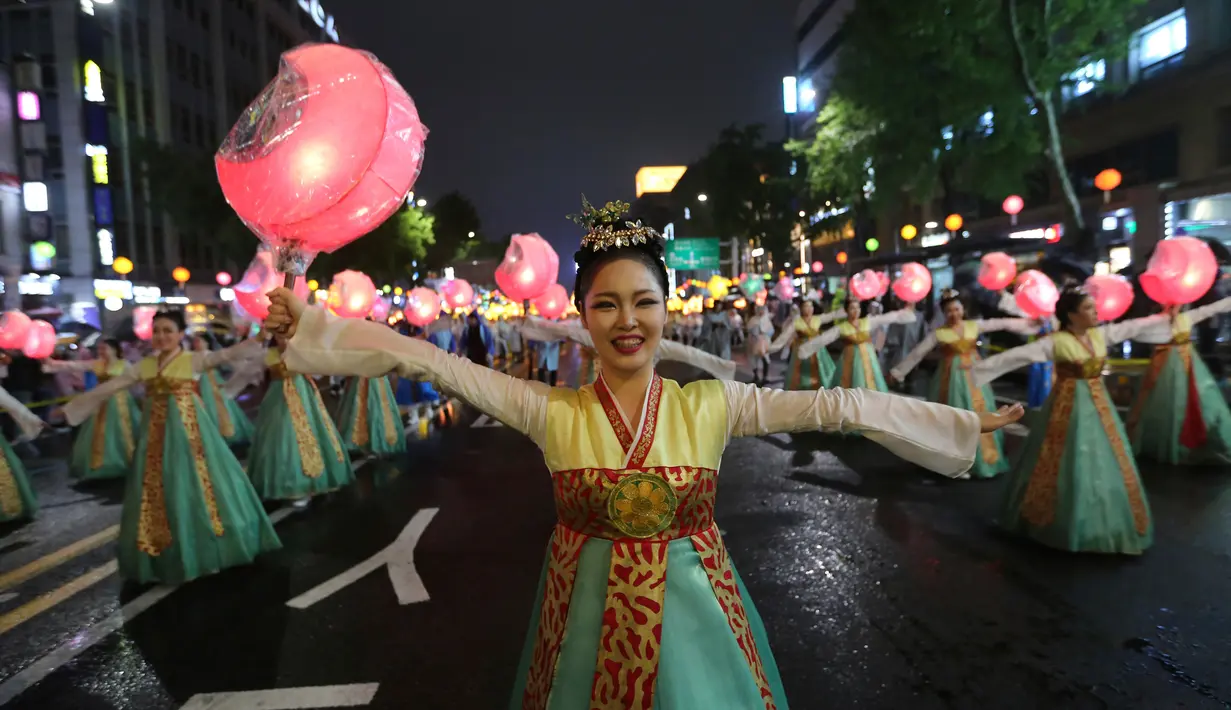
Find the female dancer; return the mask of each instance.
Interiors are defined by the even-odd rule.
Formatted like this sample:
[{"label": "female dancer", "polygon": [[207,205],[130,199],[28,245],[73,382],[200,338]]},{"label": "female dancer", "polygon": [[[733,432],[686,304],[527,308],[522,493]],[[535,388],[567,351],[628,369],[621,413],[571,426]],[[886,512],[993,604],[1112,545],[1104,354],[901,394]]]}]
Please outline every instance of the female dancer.
[{"label": "female dancer", "polygon": [[[348,381],[338,418],[338,427],[349,450],[379,457],[388,457],[406,453],[407,449],[406,435],[387,372],[375,377],[354,377]],[[388,327],[382,324],[376,324],[380,327]]]},{"label": "female dancer", "polygon": [[539,587],[540,610],[530,627],[511,707],[557,710],[591,706],[593,701],[625,707],[735,709],[788,707],[762,624],[727,554],[713,516],[716,475],[729,437],[815,429],[857,429],[899,453],[943,472],[963,470],[972,464],[980,430],[998,428],[1021,414],[1016,411],[980,415],[925,402],[862,391],[783,392],[727,381],[705,380],[682,386],[657,376],[652,366],[666,319],[667,272],[661,257],[664,243],[655,231],[623,219],[624,203],[597,210],[587,204],[581,220],[589,227],[578,253],[577,305],[602,362],[596,384],[572,391],[519,380],[444,354],[423,343],[359,321],[343,321],[304,304],[283,288],[274,292],[268,327],[291,329],[286,361],[293,368],[327,372],[380,372],[393,368],[429,376],[493,417],[529,436],[543,451],[552,476],[559,517]]},{"label": "female dancer", "polygon": [[[129,391],[121,390],[112,396],[78,429],[70,457],[70,475],[79,480],[99,480],[121,478],[126,476],[131,467],[141,420],[140,411],[136,401]],[[124,374],[131,366],[120,357],[120,345],[115,339],[100,340],[96,347],[97,359],[72,361],[47,360],[43,365],[43,372],[92,372],[96,377],[99,385]]]},{"label": "female dancer", "polygon": [[[227,444],[232,446],[251,442],[254,429],[253,424],[233,396],[239,392],[229,392],[216,369],[211,369],[201,374],[199,381],[201,399],[212,420],[216,423],[219,430]],[[203,334],[197,333],[192,338],[192,350],[196,353],[210,353],[210,343]]]},{"label": "female dancer", "polygon": [[800,354],[800,348],[804,343],[820,336],[823,327],[837,319],[847,317],[843,311],[835,311],[819,315],[814,314],[815,304],[810,300],[804,300],[798,305],[799,313],[768,348],[770,353],[777,352],[790,344],[791,349],[785,384],[786,390],[813,390],[831,386],[836,368],[835,364],[825,348],[820,346],[806,356]]},{"label": "female dancer", "polygon": [[757,305],[755,314],[748,322],[746,327],[748,334],[746,342],[748,360],[753,364],[754,383],[762,387],[768,379],[770,343],[773,336],[774,327],[765,305]]},{"label": "female dancer", "polygon": [[[1044,362],[1036,362],[1031,364],[1028,371],[1027,408],[1036,409],[1043,406],[1049,395],[1055,379],[1055,374],[1052,361],[1048,360]],[[1003,292],[1000,298],[998,307],[1000,311],[1022,318],[1027,317],[1017,304],[1013,295],[1007,292]],[[1030,335],[1035,338],[1042,338],[1046,337],[1056,330],[1055,318],[1049,317],[1038,322],[1037,332]]]},{"label": "female dancer", "polygon": [[884,314],[861,318],[861,302],[852,297],[846,301],[845,312],[846,320],[814,337],[799,347],[799,357],[806,358],[815,352],[823,351],[827,346],[840,338],[844,341],[843,353],[832,381],[834,385],[845,388],[856,387],[871,389],[881,392],[887,391],[878,356],[871,340],[872,330],[882,325],[913,324],[917,321],[914,309],[907,308]]},{"label": "female dancer", "polygon": [[[0,437],[0,523],[32,519],[37,511],[37,499],[28,479],[23,463],[4,437]],[[0,409],[8,413],[19,427],[23,439],[33,439],[48,425],[0,386]]]},{"label": "female dancer", "polygon": [[1046,338],[1004,352],[974,365],[974,386],[983,386],[1003,374],[1033,362],[1054,361],[1058,379],[1043,408],[1039,426],[1032,427],[1007,489],[1001,523],[1008,529],[1055,548],[1077,552],[1140,554],[1152,544],[1153,532],[1149,508],[1123,426],[1101,377],[1109,345],[1136,338],[1165,336],[1170,327],[1168,316],[1162,315],[1099,326],[1095,302],[1083,289],[1067,288],[1055,306],[1061,329]]},{"label": "female dancer", "polygon": [[143,426],[135,456],[136,466],[127,480],[118,546],[119,575],[136,583],[178,584],[234,566],[249,563],[260,553],[278,549],[282,546],[245,472],[212,422],[198,393],[196,378],[212,369],[260,354],[262,342],[257,338],[221,351],[188,353],[183,350],[184,320],[179,311],[157,313],[154,318],[152,342],[155,352],[132,369],[66,404],[63,411],[70,424],[78,424],[116,393],[142,382],[146,391]]},{"label": "female dancer", "polygon": [[[965,320],[964,308],[957,291],[947,290],[941,294],[940,306],[945,319],[945,324],[937,328],[916,346],[889,374],[891,381],[902,382],[924,357],[939,345],[942,351],[942,359],[932,379],[929,397],[932,401],[978,412],[994,410],[994,397],[990,386],[974,387],[970,369],[979,360],[978,347],[979,336],[984,333],[1011,330],[1027,336],[1034,333],[1036,326],[1032,321],[1024,319]],[[976,478],[990,478],[1008,470],[1008,463],[1003,454],[1003,432],[996,432],[982,437],[976,461],[971,473]]]},{"label": "female dancer", "polygon": [[1231,411],[1218,385],[1205,364],[1190,343],[1192,326],[1218,314],[1231,311],[1231,298],[1224,298],[1214,303],[1183,313],[1178,305],[1167,310],[1171,325],[1167,340],[1157,345],[1126,424],[1135,454],[1141,457],[1172,464],[1205,462],[1220,459],[1225,462],[1231,459]]},{"label": "female dancer", "polygon": [[265,361],[272,382],[262,402],[255,424],[256,437],[250,456],[248,472],[257,493],[263,500],[300,500],[342,488],[354,480],[350,459],[335,425],[329,417],[314,379],[303,374],[289,371],[282,361],[283,339],[275,338],[276,345],[267,351]]}]

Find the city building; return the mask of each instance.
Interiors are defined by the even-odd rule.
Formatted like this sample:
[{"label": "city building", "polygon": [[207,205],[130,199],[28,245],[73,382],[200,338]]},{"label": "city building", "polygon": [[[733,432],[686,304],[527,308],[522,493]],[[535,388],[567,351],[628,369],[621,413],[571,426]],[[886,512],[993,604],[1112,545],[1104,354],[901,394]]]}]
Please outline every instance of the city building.
[{"label": "city building", "polygon": [[[162,214],[151,209],[147,185],[137,178],[136,147],[146,140],[181,150],[212,154],[239,114],[275,74],[280,52],[307,41],[338,41],[336,22],[318,0],[31,0],[21,3],[0,3],[0,60],[7,64],[14,80],[0,102],[12,108],[16,150],[14,175],[7,174],[7,135],[0,138],[0,183],[20,183],[22,206],[16,220],[8,212],[8,202],[1,196],[4,256],[21,267],[20,289],[48,297],[86,321],[100,299],[111,310],[118,310],[124,301],[160,300],[176,266],[187,267],[217,295],[213,274],[221,264],[209,235],[180,234]],[[126,280],[118,278],[114,266],[132,266]],[[178,298],[194,295],[192,282]],[[0,110],[0,123],[9,115]]]},{"label": "city building", "polygon": [[855,0],[802,0],[797,8],[795,32],[796,54],[796,75],[784,78],[784,109],[787,115],[789,137],[808,135],[813,129],[817,114],[827,98],[837,64],[837,54],[843,39],[843,23],[855,4]]}]

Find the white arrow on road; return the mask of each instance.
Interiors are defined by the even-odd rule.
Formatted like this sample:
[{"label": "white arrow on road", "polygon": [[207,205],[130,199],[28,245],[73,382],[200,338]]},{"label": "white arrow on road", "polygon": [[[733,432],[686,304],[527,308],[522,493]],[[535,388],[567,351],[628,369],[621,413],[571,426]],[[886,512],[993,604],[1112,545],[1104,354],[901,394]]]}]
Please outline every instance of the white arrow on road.
[{"label": "white arrow on road", "polygon": [[194,695],[180,710],[300,710],[322,708],[357,707],[370,705],[378,687],[377,683],[307,687]]},{"label": "white arrow on road", "polygon": [[352,584],[370,573],[387,566],[390,580],[401,605],[429,601],[429,596],[414,565],[414,548],[428,525],[437,513],[438,508],[422,509],[416,513],[395,541],[372,557],[287,602],[288,606],[298,609],[306,609]]},{"label": "white arrow on road", "polygon": [[472,428],[492,428],[503,427],[504,425],[500,422],[491,418],[487,414],[483,414],[472,423]]}]

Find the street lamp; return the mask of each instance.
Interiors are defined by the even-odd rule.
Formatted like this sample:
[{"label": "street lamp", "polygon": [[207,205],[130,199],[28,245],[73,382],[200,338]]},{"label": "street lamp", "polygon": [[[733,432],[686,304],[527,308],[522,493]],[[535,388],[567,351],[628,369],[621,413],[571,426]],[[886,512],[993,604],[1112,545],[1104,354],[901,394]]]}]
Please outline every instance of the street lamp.
[{"label": "street lamp", "polygon": [[697,199],[700,202],[705,202],[709,199],[708,198],[707,194],[704,193],[698,194]]},{"label": "street lamp", "polygon": [[421,207],[426,207],[428,201],[424,198],[419,198],[416,203],[418,207],[423,208]]},{"label": "street lamp", "polygon": [[473,231],[469,231],[468,234],[468,238],[469,238],[473,239],[476,235],[477,234]]}]

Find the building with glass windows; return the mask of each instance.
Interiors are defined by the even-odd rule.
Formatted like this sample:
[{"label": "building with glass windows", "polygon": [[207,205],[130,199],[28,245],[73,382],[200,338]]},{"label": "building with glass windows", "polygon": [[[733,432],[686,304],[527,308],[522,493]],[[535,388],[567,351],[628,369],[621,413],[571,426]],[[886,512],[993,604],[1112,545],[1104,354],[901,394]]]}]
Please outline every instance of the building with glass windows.
[{"label": "building with glass windows", "polygon": [[[0,111],[0,126],[13,132],[0,138],[0,219],[4,229],[2,247],[7,263],[19,265],[21,291],[49,297],[89,318],[87,312],[101,300],[111,309],[125,302],[159,300],[163,289],[172,285],[172,269],[182,265],[211,281],[221,258],[206,235],[180,234],[164,216],[151,208],[147,187],[134,178],[134,146],[147,140],[179,150],[211,155],[235,119],[276,72],[280,52],[307,41],[338,41],[338,27],[320,0],[31,0],[22,3],[0,2],[0,57],[12,79],[0,100],[11,112]],[[126,284],[116,275],[116,262],[133,265]],[[16,216],[5,196],[17,190],[21,198]],[[8,135],[13,135],[12,174],[6,150]]]},{"label": "building with glass windows", "polygon": [[789,131],[792,136],[801,136],[812,132],[818,111],[828,97],[833,76],[837,65],[836,58],[843,39],[843,24],[847,14],[853,9],[856,0],[802,0],[797,8],[795,33],[797,74],[784,82],[784,105],[789,117]]}]

